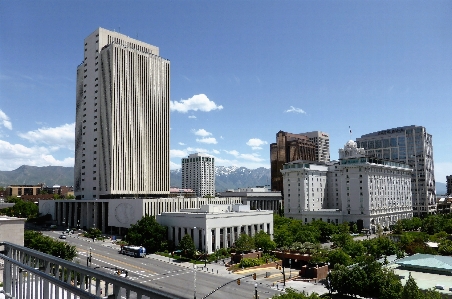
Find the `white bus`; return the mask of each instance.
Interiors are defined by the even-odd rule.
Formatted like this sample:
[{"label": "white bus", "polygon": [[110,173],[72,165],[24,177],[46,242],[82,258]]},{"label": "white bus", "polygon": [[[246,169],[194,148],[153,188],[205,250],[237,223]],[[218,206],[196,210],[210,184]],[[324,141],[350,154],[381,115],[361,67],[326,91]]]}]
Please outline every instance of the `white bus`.
[{"label": "white bus", "polygon": [[146,250],[144,247],[140,246],[122,246],[119,252],[119,253],[131,256],[138,257],[145,257],[146,255]]}]

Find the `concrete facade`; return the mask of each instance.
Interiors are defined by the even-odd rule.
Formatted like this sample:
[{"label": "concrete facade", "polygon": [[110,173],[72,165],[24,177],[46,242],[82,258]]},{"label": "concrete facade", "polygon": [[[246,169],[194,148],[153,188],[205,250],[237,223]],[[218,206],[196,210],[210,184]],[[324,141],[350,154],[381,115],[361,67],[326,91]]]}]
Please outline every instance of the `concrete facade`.
[{"label": "concrete facade", "polygon": [[282,197],[281,192],[277,191],[270,191],[264,187],[258,187],[254,188],[240,188],[236,190],[229,190],[225,192],[220,192],[217,194],[220,198],[225,197],[240,197],[242,204],[250,206],[250,209],[255,210],[271,210],[275,213],[278,213],[282,206]]},{"label": "concrete facade", "polygon": [[364,148],[366,155],[376,157],[380,159],[400,162],[409,165],[413,168],[411,184],[413,205],[413,212],[415,216],[419,216],[436,213],[436,196],[434,170],[432,135],[427,133],[426,127],[412,125],[384,130],[364,135],[356,139],[358,147]]},{"label": "concrete facade", "polygon": [[168,239],[174,241],[177,246],[185,234],[190,234],[194,242],[197,249],[204,252],[211,253],[218,249],[231,247],[241,234],[247,234],[252,237],[257,233],[262,230],[267,233],[273,238],[273,213],[270,211],[251,211],[248,205],[203,205],[200,209],[182,210],[179,212],[167,212],[157,216],[157,222],[168,227]]},{"label": "concrete facade", "polygon": [[315,154],[315,161],[320,162],[329,162],[330,160],[330,151],[329,134],[324,132],[318,131],[314,131],[312,132],[300,133],[300,135],[306,135],[309,139],[311,141],[316,145]]},{"label": "concrete facade", "polygon": [[326,165],[297,161],[286,164],[281,172],[284,178],[285,216],[303,220],[307,223],[316,220],[335,223],[350,222],[357,222],[360,229],[365,228],[375,231],[378,225],[388,227],[400,219],[413,217],[411,193],[411,168],[404,164],[386,161],[380,159],[365,157],[363,148],[357,148],[355,141],[350,141],[339,151],[340,161]]},{"label": "concrete facade", "polygon": [[215,196],[215,159],[212,157],[204,154],[198,153],[193,154],[189,154],[188,158],[182,158],[182,188],[189,189],[193,189],[198,197],[209,196]]},{"label": "concrete facade", "polygon": [[160,198],[144,199],[140,198],[130,199],[110,199],[88,200],[39,200],[39,212],[43,215],[50,214],[57,225],[67,226],[67,228],[91,228],[95,227],[106,233],[122,234],[128,228],[133,224],[135,224],[146,214],[153,216],[166,212],[177,212],[183,209],[192,209],[199,208],[203,205],[214,204],[237,204],[241,203],[240,198],[195,198],[174,197],[170,198]]},{"label": "concrete facade", "polygon": [[20,218],[4,216],[0,216],[0,240],[12,243],[20,246],[24,246],[24,230],[26,218]]},{"label": "concrete facade", "polygon": [[163,196],[169,194],[169,147],[170,65],[169,61],[160,57],[158,48],[116,32],[98,28],[84,40],[84,59],[77,69],[74,188],[76,198],[86,200],[110,198]]}]

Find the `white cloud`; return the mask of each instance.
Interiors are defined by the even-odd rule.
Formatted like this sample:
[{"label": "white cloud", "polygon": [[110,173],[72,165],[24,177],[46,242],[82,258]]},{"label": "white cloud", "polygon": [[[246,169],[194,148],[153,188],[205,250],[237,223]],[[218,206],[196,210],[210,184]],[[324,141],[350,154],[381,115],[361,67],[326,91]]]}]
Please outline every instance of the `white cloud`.
[{"label": "white cloud", "polygon": [[256,162],[261,162],[265,160],[256,155],[252,154],[240,154],[240,158],[242,159],[251,161]]},{"label": "white cloud", "polygon": [[220,151],[216,150],[212,150],[212,153],[216,154],[220,154]]},{"label": "white cloud", "polygon": [[182,146],[186,145],[182,142],[177,143]]},{"label": "white cloud", "polygon": [[209,144],[216,144],[218,143],[216,139],[217,138],[211,137],[205,137],[207,138],[196,139],[197,142]]},{"label": "white cloud", "polygon": [[446,183],[446,176],[452,175],[452,162],[436,162],[434,163],[435,173],[435,181],[443,183]]},{"label": "white cloud", "polygon": [[259,139],[257,138],[251,138],[246,144],[251,147],[252,147],[253,150],[258,150],[262,149],[261,145],[267,144],[267,142]]},{"label": "white cloud", "polygon": [[202,148],[196,148],[188,147],[186,150],[191,153],[204,153],[206,154],[210,152],[206,149]]},{"label": "white cloud", "polygon": [[170,163],[170,169],[172,170],[176,169],[180,169],[181,167],[181,165],[173,162],[171,160]]},{"label": "white cloud", "polygon": [[6,128],[10,130],[12,130],[12,124],[8,116],[0,109],[0,124],[1,124]]},{"label": "white cloud", "polygon": [[292,106],[289,107],[291,108],[285,111],[286,112],[292,112],[297,113],[306,114],[306,112],[300,108],[296,108]]},{"label": "white cloud", "polygon": [[237,158],[250,161],[259,162],[261,162],[265,160],[261,158],[260,158],[259,154],[255,153],[249,154],[240,154],[237,150],[233,150],[229,151],[225,150],[223,151],[231,155],[232,155]]},{"label": "white cloud", "polygon": [[212,135],[213,134],[203,129],[198,129],[200,130],[195,131],[197,130],[192,130],[192,131],[195,135],[204,137]]},{"label": "white cloud", "polygon": [[59,166],[74,167],[74,157],[67,157],[61,160],[59,160],[50,154],[51,149],[44,147],[27,147],[23,145],[19,144],[12,144],[6,141],[0,140],[0,169],[5,170],[12,170],[17,168],[22,165],[41,166]]},{"label": "white cloud", "polygon": [[189,119],[196,119],[197,117],[193,115],[188,116]]},{"label": "white cloud", "polygon": [[196,111],[201,111],[208,112],[214,110],[219,110],[223,109],[223,105],[218,105],[214,102],[208,99],[208,97],[204,94],[199,94],[192,97],[186,100],[182,99],[181,101],[170,101],[170,110],[179,112],[186,113],[191,110]]},{"label": "white cloud", "polygon": [[234,150],[230,151],[225,150],[225,152],[234,156],[237,157],[240,155],[238,151]]},{"label": "white cloud", "polygon": [[61,126],[52,128],[48,128],[46,127],[24,133],[19,133],[18,135],[23,138],[33,143],[39,144],[40,143],[49,145],[58,148],[66,148],[74,151],[75,126],[75,122],[71,124],[65,124]]},{"label": "white cloud", "polygon": [[170,157],[173,158],[183,158],[188,156],[188,155],[187,151],[183,150],[177,150],[171,149],[170,152]]}]

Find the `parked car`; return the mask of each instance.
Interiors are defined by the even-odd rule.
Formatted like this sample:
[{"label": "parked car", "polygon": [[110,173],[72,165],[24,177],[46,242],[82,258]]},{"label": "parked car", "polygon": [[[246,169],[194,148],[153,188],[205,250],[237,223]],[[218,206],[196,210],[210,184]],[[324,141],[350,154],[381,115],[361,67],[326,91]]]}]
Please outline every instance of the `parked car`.
[{"label": "parked car", "polygon": [[58,237],[61,239],[66,239],[66,235],[63,234]]}]

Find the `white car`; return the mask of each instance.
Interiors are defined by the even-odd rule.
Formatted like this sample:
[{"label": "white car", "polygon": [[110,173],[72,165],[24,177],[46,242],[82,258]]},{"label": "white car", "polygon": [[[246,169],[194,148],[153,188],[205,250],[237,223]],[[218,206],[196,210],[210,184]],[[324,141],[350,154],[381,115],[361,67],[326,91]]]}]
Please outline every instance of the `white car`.
[{"label": "white car", "polygon": [[59,236],[59,239],[66,239],[66,235],[63,234]]}]

